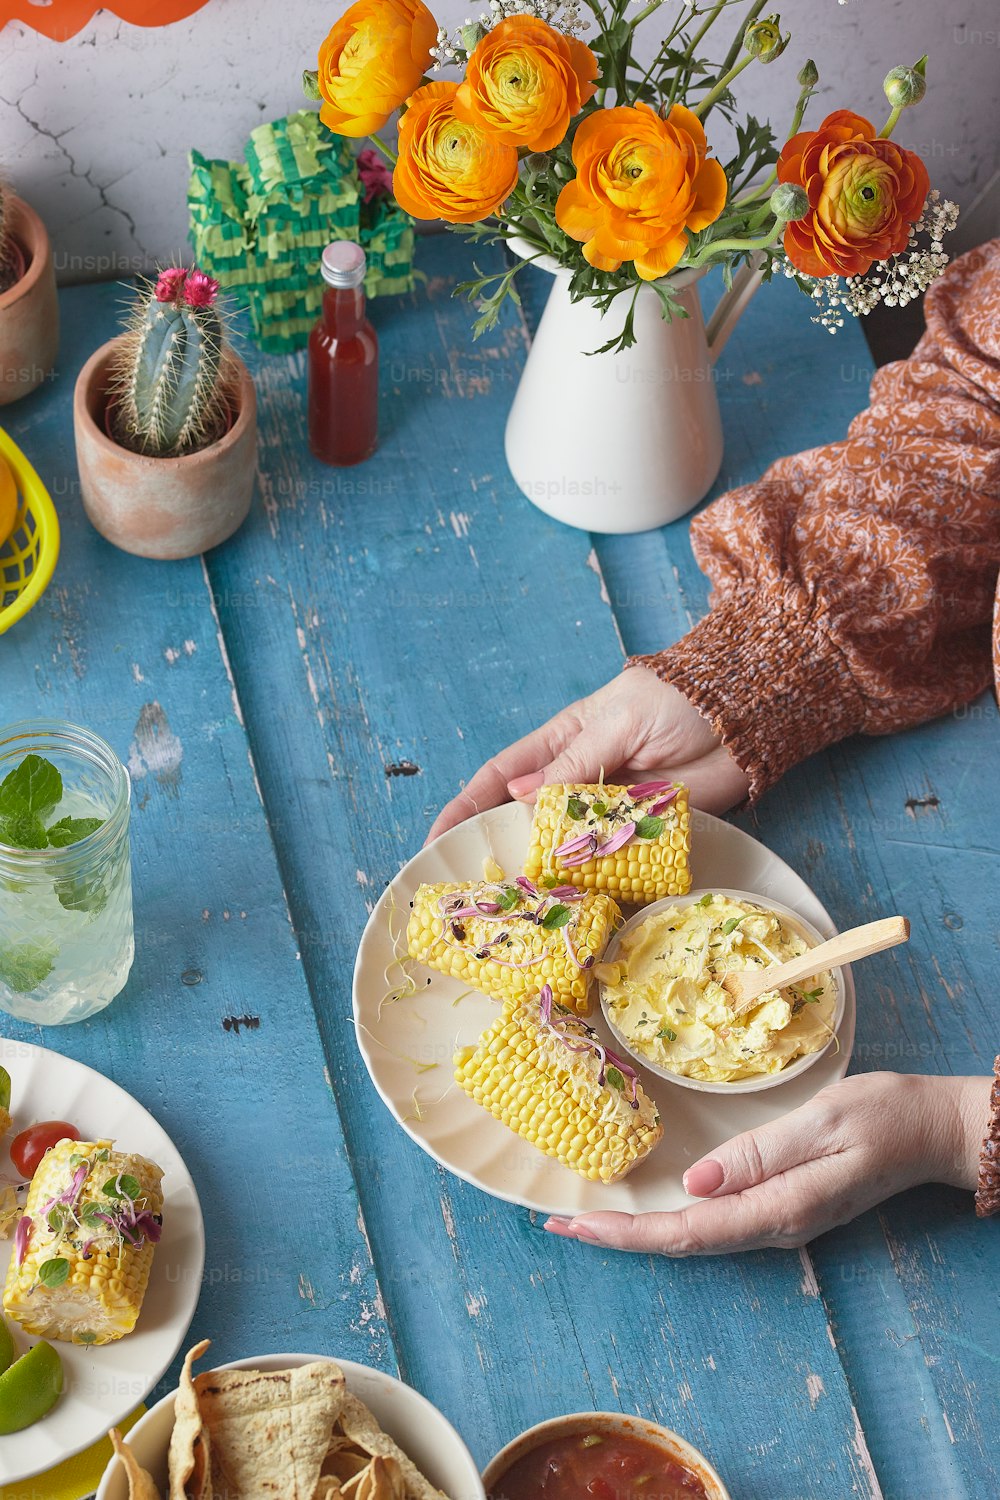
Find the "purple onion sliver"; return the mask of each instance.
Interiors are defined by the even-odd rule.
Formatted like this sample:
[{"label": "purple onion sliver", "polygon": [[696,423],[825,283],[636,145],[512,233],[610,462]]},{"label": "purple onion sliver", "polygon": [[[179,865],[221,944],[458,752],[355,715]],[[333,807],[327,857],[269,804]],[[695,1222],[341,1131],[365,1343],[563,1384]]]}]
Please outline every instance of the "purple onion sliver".
[{"label": "purple onion sliver", "polygon": [[18,1267],[23,1263],[27,1250],[33,1223],[31,1217],[25,1214],[20,1219],[16,1227],[14,1239],[14,1248],[15,1262]]},{"label": "purple onion sliver", "polygon": [[516,877],[515,884],[520,888],[530,894],[537,896],[539,893],[537,887],[524,875]]},{"label": "purple onion sliver", "polygon": [[578,888],[572,885],[563,885],[554,888],[548,891],[548,895],[552,898],[565,901],[582,899],[585,893]]},{"label": "purple onion sliver", "polygon": [[652,781],[631,786],[627,788],[630,798],[641,798],[663,792],[672,791],[675,796],[678,788],[670,781]]}]

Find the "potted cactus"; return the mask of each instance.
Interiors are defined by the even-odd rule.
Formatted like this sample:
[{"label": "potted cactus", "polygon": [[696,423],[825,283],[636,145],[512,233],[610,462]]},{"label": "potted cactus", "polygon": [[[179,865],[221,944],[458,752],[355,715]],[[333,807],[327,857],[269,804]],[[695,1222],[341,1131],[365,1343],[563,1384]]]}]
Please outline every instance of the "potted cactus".
[{"label": "potted cactus", "polygon": [[171,267],[139,289],[124,333],[95,352],[78,376],[74,399],[76,447],[83,503],[91,522],[106,539],[127,552],[158,559],[176,559],[195,555],[228,539],[246,518],[252,498],[256,456],[256,397],[250,374],[230,346],[217,303],[219,284],[198,268]]},{"label": "potted cactus", "polygon": [[58,306],[53,260],[48,234],[37,213],[0,182],[0,407],[11,403],[38,387],[53,372],[58,346]]}]

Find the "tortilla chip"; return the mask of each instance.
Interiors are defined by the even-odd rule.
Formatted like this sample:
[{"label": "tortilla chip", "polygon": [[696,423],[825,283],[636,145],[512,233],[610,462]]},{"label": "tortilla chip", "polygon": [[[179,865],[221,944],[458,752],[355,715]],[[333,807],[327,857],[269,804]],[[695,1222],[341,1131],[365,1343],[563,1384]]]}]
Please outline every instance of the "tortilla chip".
[{"label": "tortilla chip", "polygon": [[125,1471],[128,1483],[128,1492],[129,1500],[161,1500],[160,1495],[150,1475],[140,1467],[131,1449],[122,1439],[117,1429],[113,1429],[108,1433],[115,1452]]},{"label": "tortilla chip", "polygon": [[210,1437],[211,1477],[214,1496],[233,1500],[314,1500],[334,1424],[340,1413],[346,1390],[343,1372],[331,1361],[319,1361],[296,1368],[276,1371],[238,1370],[207,1372],[197,1377],[194,1384],[202,1417]]},{"label": "tortilla chip", "polygon": [[314,1500],[342,1500],[343,1492],[337,1480],[331,1476],[324,1476],[320,1479]]},{"label": "tortilla chip", "polygon": [[169,1500],[213,1500],[211,1469],[210,1436],[202,1419],[191,1366],[211,1346],[207,1339],[192,1348],[185,1357],[175,1404],[174,1426],[170,1441],[168,1462],[169,1484]]},{"label": "tortilla chip", "polygon": [[446,1496],[427,1480],[387,1433],[383,1431],[371,1411],[356,1397],[347,1392],[339,1418],[340,1430],[349,1438],[372,1456],[394,1459],[400,1470],[404,1487],[405,1500],[447,1500]]}]

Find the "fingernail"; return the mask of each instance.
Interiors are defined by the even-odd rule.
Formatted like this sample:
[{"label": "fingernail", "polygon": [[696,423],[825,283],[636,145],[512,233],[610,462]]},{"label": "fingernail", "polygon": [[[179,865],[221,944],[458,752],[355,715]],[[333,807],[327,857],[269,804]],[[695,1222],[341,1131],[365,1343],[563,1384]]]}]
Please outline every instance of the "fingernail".
[{"label": "fingernail", "polygon": [[518,798],[527,796],[536,791],[544,784],[544,773],[539,771],[514,778],[507,783],[508,789],[513,797]]},{"label": "fingernail", "polygon": [[543,1226],[546,1231],[562,1237],[582,1240],[588,1243],[601,1244],[600,1240],[584,1225],[578,1225],[568,1219],[556,1217],[549,1217]]},{"label": "fingernail", "polygon": [[722,1186],[725,1174],[721,1163],[711,1158],[697,1163],[683,1175],[683,1187],[689,1195],[697,1197],[708,1197]]}]

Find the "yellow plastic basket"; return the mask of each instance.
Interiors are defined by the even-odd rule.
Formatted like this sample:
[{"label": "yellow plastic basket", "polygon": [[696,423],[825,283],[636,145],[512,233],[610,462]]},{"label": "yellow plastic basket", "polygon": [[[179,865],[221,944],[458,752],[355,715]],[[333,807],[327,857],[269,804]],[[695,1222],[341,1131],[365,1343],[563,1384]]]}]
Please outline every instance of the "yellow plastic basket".
[{"label": "yellow plastic basket", "polygon": [[50,497],[35,470],[5,430],[0,426],[0,453],[11,469],[18,491],[18,506],[13,533],[0,547],[0,636],[35,605],[51,579],[59,556],[60,534],[57,513]]}]

